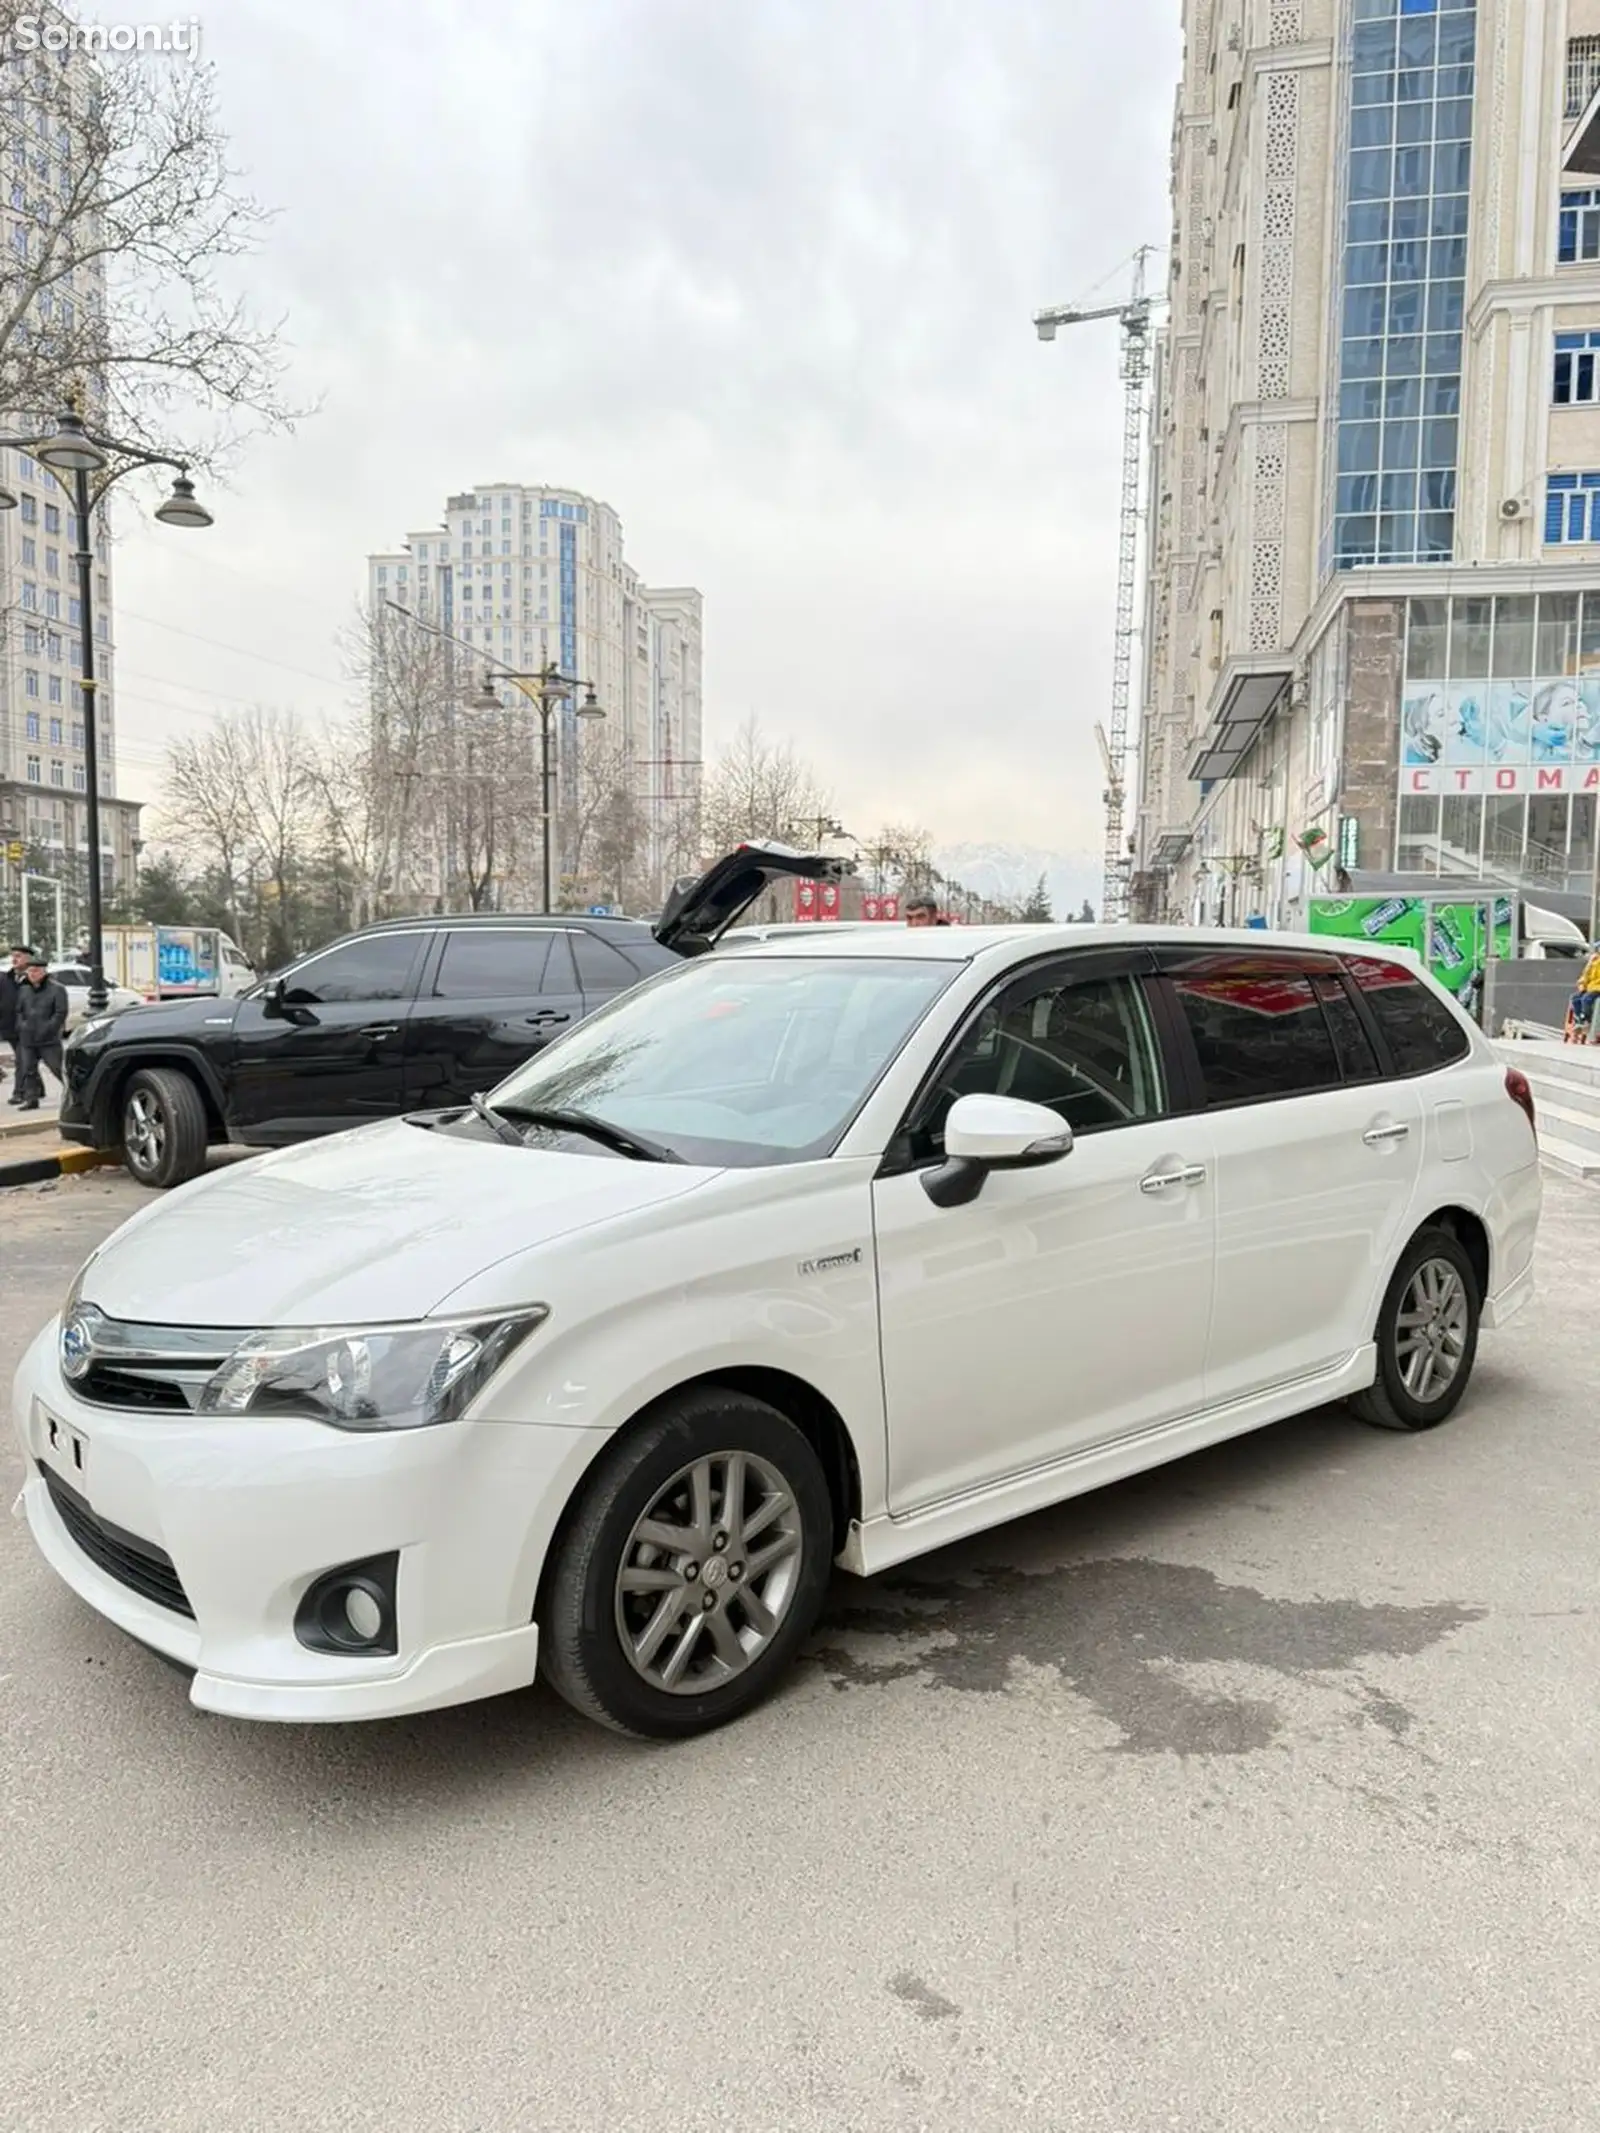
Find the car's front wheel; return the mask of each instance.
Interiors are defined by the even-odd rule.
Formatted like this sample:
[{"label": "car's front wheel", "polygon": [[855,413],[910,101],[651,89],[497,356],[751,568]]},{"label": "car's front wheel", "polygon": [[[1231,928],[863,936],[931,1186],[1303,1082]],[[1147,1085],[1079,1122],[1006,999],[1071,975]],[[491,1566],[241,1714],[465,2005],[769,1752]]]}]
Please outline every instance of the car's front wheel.
[{"label": "car's front wheel", "polygon": [[168,1189],[196,1176],[204,1169],[209,1138],[204,1102],[190,1076],[171,1067],[140,1070],[132,1076],[122,1096],[120,1131],[125,1167],[137,1182],[155,1189]]},{"label": "car's front wheel", "polygon": [[832,1505],[818,1456],[802,1433],[776,1409],[738,1393],[710,1385],[681,1395],[617,1438],[595,1463],[553,1556],[539,1607],[541,1667],[550,1683],[575,1708],[616,1730],[644,1737],[677,1739],[722,1725],[750,1708],[773,1688],[814,1623],[828,1585],[832,1552]]},{"label": "car's front wheel", "polygon": [[1416,1432],[1439,1426],[1452,1414],[1465,1393],[1475,1361],[1482,1303],[1476,1271],[1459,1241],[1450,1231],[1431,1227],[1418,1232],[1402,1256],[1386,1294],[1375,1331],[1378,1370],[1374,1386],[1352,1398],[1349,1405],[1365,1421],[1390,1430]]}]

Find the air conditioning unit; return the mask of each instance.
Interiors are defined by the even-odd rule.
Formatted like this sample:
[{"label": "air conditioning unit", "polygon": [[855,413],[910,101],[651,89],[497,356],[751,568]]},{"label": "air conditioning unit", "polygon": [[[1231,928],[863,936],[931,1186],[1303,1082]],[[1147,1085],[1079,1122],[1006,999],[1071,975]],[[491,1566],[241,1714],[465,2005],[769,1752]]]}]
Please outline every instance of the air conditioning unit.
[{"label": "air conditioning unit", "polygon": [[1530,507],[1528,499],[1520,497],[1506,497],[1499,506],[1499,515],[1501,520],[1508,523],[1519,520],[1528,514]]}]

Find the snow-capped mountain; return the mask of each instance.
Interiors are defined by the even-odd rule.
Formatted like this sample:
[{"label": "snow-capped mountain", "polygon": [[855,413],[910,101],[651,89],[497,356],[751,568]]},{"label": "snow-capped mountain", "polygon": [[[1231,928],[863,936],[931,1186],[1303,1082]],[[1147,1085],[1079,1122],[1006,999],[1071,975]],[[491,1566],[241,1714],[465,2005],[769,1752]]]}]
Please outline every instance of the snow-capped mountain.
[{"label": "snow-capped mountain", "polygon": [[1100,855],[1086,852],[1061,853],[1034,848],[981,844],[961,844],[940,848],[932,854],[933,864],[942,874],[959,882],[986,900],[1021,905],[1044,876],[1054,916],[1059,919],[1076,918],[1086,898],[1098,913],[1103,867]]}]

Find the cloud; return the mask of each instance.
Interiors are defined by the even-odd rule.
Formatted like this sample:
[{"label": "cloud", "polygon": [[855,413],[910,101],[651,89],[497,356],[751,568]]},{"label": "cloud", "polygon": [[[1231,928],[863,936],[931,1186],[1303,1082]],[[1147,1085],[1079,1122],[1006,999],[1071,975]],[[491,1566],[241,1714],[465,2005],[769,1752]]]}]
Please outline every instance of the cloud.
[{"label": "cloud", "polygon": [[[165,719],[214,697],[339,708],[338,630],[348,619],[368,553],[435,519],[445,494],[493,479],[561,482],[607,498],[623,515],[630,558],[650,580],[697,583],[706,596],[707,711],[714,740],[752,712],[815,757],[847,816],[921,815],[939,836],[1013,839],[1065,850],[1098,843],[1100,775],[1091,734],[1109,685],[1120,416],[1115,324],[1089,325],[1040,348],[1030,313],[1080,294],[1166,226],[1167,141],[1178,48],[1172,0],[1011,0],[983,10],[939,0],[486,0],[470,9],[328,0],[313,13],[264,0],[214,0],[203,29],[239,162],[280,219],[247,284],[261,311],[288,313],[296,390],[324,403],[297,436],[252,447],[210,533],[189,542],[130,525],[118,556],[126,784],[148,789]],[[227,655],[148,627],[145,615],[242,648]]]}]

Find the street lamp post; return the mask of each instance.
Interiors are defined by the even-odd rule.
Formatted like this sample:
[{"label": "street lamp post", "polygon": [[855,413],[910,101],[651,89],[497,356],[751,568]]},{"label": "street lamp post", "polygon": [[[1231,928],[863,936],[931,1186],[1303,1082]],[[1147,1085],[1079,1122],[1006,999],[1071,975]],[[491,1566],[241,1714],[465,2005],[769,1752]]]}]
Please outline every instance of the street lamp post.
[{"label": "street lamp post", "polygon": [[[544,914],[549,915],[553,908],[552,835],[555,772],[552,757],[552,726],[557,707],[584,694],[576,703],[576,717],[596,721],[606,716],[592,685],[564,675],[553,661],[532,672],[516,672],[495,662],[499,677],[518,687],[539,712],[541,731],[542,883]],[[486,672],[481,694],[470,702],[469,708],[488,711],[503,708],[491,685],[493,677]]]},{"label": "street lamp post", "polygon": [[[90,536],[91,516],[113,484],[135,468],[160,467],[175,470],[171,494],[154,513],[163,524],[201,529],[213,525],[212,515],[196,499],[185,462],[89,432],[75,408],[69,407],[59,416],[54,432],[28,437],[0,436],[0,446],[31,452],[71,497],[77,524],[76,566],[78,587],[88,844],[87,888],[90,978],[87,1003],[90,1014],[103,1013],[108,1001],[103,954],[103,890],[100,839],[100,799],[93,604],[93,555]],[[20,500],[10,489],[0,484],[0,509],[16,509]],[[91,475],[102,477],[91,492]]]},{"label": "street lamp post", "polygon": [[491,685],[495,677],[511,682],[538,708],[541,722],[541,780],[543,912],[547,915],[553,910],[551,822],[553,813],[555,775],[551,747],[552,722],[557,705],[575,700],[577,718],[595,722],[607,716],[592,684],[565,675],[554,661],[533,672],[517,671],[494,656],[421,617],[402,603],[386,597],[384,605],[403,615],[419,629],[461,649],[484,664],[486,671],[481,693],[469,702],[468,708],[486,710],[503,708]]}]

